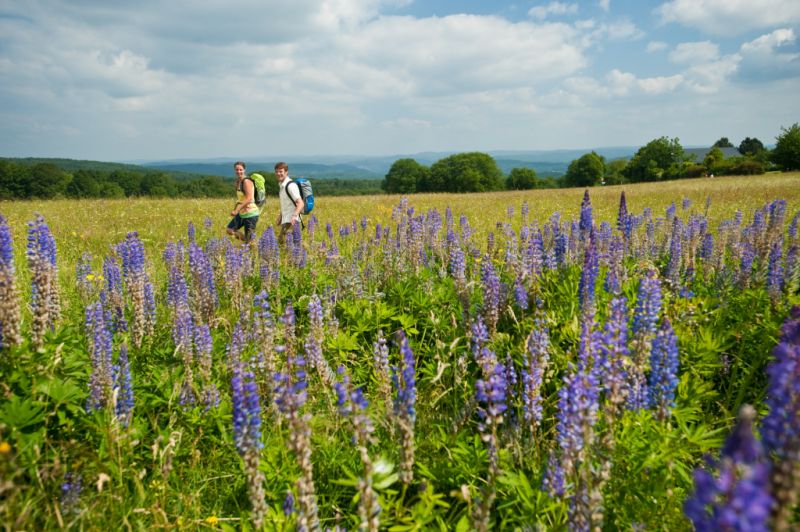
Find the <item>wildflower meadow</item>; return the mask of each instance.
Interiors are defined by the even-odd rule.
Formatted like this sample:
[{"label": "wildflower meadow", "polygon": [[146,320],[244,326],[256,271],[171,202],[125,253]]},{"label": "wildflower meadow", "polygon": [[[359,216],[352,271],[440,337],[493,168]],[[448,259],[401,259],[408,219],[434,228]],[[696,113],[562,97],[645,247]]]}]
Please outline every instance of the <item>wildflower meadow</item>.
[{"label": "wildflower meadow", "polygon": [[792,530],[800,526],[800,174],[779,174],[750,178],[719,178],[602,188],[473,194],[318,198],[315,212],[280,245],[271,223],[277,200],[269,199],[251,246],[224,235],[228,204],[221,200],[109,200],[0,203],[0,521],[7,530],[87,529],[358,530]]}]

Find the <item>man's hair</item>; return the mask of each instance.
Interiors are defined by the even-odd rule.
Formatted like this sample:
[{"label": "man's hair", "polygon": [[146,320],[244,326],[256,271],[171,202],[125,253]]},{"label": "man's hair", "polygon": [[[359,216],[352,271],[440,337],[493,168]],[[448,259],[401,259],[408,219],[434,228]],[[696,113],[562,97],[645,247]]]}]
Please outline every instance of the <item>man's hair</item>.
[{"label": "man's hair", "polygon": [[283,162],[280,162],[276,163],[274,168],[275,170],[276,171],[280,169],[284,169],[288,171],[289,169],[289,167],[287,163]]},{"label": "man's hair", "polygon": [[246,169],[246,165],[245,163],[241,161],[238,161],[233,164],[234,168],[239,165],[240,165],[244,168],[242,169]]}]

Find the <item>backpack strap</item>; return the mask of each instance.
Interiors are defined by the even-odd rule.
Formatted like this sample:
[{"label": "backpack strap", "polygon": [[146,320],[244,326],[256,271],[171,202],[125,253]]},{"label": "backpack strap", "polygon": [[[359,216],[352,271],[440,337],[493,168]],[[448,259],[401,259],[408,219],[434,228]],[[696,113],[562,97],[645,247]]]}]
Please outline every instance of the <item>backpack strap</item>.
[{"label": "backpack strap", "polygon": [[290,200],[294,201],[288,191],[288,189],[289,185],[294,184],[296,185],[297,189],[298,198],[302,200],[302,194],[300,189],[300,185],[295,181],[294,180],[290,180],[286,185],[286,193]]}]

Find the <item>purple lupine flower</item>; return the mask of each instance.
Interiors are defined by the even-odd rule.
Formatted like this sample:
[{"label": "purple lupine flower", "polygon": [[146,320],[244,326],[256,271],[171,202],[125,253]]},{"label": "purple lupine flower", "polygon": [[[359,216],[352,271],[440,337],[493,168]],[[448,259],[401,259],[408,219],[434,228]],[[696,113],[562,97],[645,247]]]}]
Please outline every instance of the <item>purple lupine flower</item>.
[{"label": "purple lupine flower", "polygon": [[196,240],[196,230],[194,225],[192,221],[188,221],[187,233],[187,237],[189,242],[195,242]]},{"label": "purple lupine flower", "polygon": [[674,202],[672,202],[667,208],[665,212],[665,217],[668,222],[673,221],[671,220],[675,217],[677,208]]},{"label": "purple lupine flower", "polygon": [[564,477],[564,471],[559,460],[557,452],[551,452],[548,458],[547,466],[542,481],[542,490],[554,497],[564,497],[566,490],[566,480]]},{"label": "purple lupine flower", "polygon": [[219,391],[216,385],[211,378],[212,360],[213,340],[211,336],[210,330],[207,324],[194,321],[193,334],[192,333],[199,372],[203,382],[202,391],[202,399],[206,411],[219,406],[220,398]]},{"label": "purple lupine flower", "polygon": [[359,446],[365,448],[368,444],[373,442],[374,424],[367,414],[368,402],[361,388],[356,388],[352,386],[351,380],[344,367],[340,365],[337,370],[340,379],[332,384],[337,397],[337,406],[340,415],[348,420],[352,425],[354,442]]},{"label": "purple lupine flower", "polygon": [[585,241],[589,238],[589,234],[593,230],[592,207],[588,189],[585,189],[581,205],[579,227],[580,240]]},{"label": "purple lupine flower", "polygon": [[393,380],[396,388],[395,415],[406,418],[413,424],[416,418],[416,392],[415,359],[413,352],[409,346],[407,338],[402,330],[397,333],[401,356],[401,365],[400,369],[394,368],[393,373]]},{"label": "purple lupine flower", "polygon": [[[150,310],[154,310],[154,302],[148,300],[148,290],[146,286],[150,283],[145,270],[145,259],[144,246],[137,232],[129,232],[125,240],[116,246],[116,250],[122,260],[122,271],[125,282],[125,288],[130,298],[132,309],[133,318],[130,329],[132,342],[136,348],[141,347],[144,337],[151,336],[153,322]],[[150,295],[152,300],[152,287],[150,287]]]},{"label": "purple lupine flower", "polygon": [[564,266],[567,262],[567,252],[569,237],[563,232],[560,231],[554,235],[554,249],[555,263],[557,267]]},{"label": "purple lupine flower", "polygon": [[774,360],[770,362],[766,370],[769,377],[766,402],[770,412],[763,419],[761,430],[762,440],[768,455],[773,457],[776,462],[772,478],[772,492],[776,503],[773,509],[773,524],[776,530],[787,529],[800,492],[800,477],[795,473],[800,463],[800,306],[793,306],[790,317],[782,325],[779,342],[773,350]]},{"label": "purple lupine flower", "polygon": [[769,256],[766,285],[767,291],[773,301],[776,302],[780,300],[782,294],[783,284],[783,278],[784,274],[782,262],[783,249],[781,240],[776,240],[773,244]]},{"label": "purple lupine flower", "polygon": [[571,364],[564,379],[564,385],[558,392],[559,398],[557,420],[557,440],[560,452],[560,468],[568,484],[573,484],[573,493],[568,520],[572,528],[582,528],[592,522],[591,517],[586,513],[592,510],[586,506],[589,501],[579,497],[578,493],[587,489],[582,483],[579,469],[586,466],[589,456],[589,451],[594,439],[594,426],[597,420],[597,412],[599,407],[598,386],[594,374],[588,369],[574,369]]},{"label": "purple lupine flower", "polygon": [[178,267],[172,266],[169,271],[167,290],[167,303],[172,308],[184,307],[189,308],[189,292],[187,284],[182,272]]},{"label": "purple lupine flower", "polygon": [[648,391],[649,408],[656,410],[656,414],[659,419],[668,419],[669,411],[674,404],[675,393],[678,383],[677,375],[679,364],[677,338],[668,319],[664,317],[657,335],[653,340],[650,358],[650,371]]},{"label": "purple lupine flower", "polygon": [[655,271],[650,269],[641,277],[637,295],[637,301],[631,331],[632,364],[628,375],[630,383],[630,393],[628,397],[628,406],[632,409],[638,409],[645,408],[647,395],[644,370],[650,355],[651,341],[656,332],[657,324],[662,303],[660,283]]},{"label": "purple lupine flower", "polygon": [[91,412],[109,406],[111,402],[113,381],[112,376],[112,336],[106,325],[102,308],[98,302],[88,305],[85,312],[86,320],[86,333],[88,337],[90,359],[92,367],[89,383],[90,394],[87,400],[86,411]]},{"label": "purple lupine flower", "polygon": [[333,372],[323,355],[322,350],[322,344],[324,340],[324,315],[321,300],[317,294],[313,294],[310,299],[308,308],[310,325],[309,332],[304,345],[307,358],[310,364],[317,372],[325,385],[329,385],[333,382],[334,378]]},{"label": "purple lupine flower", "polygon": [[682,237],[683,229],[682,224],[679,218],[673,217],[670,247],[670,253],[668,265],[665,274],[665,278],[676,292],[680,284],[682,256]]},{"label": "purple lupine flower", "polygon": [[601,385],[612,408],[612,414],[616,415],[620,405],[624,404],[629,394],[627,368],[630,363],[630,352],[628,347],[627,306],[627,299],[623,296],[619,296],[611,300],[609,314],[599,341],[598,349],[597,374],[600,379]]},{"label": "purple lupine flower", "polygon": [[[275,377],[276,386],[275,395],[275,402],[280,412],[288,419],[290,432],[289,439],[289,447],[295,455],[301,470],[301,477],[297,482],[298,503],[297,522],[298,529],[317,529],[319,524],[311,458],[309,416],[301,413],[301,409],[307,398],[307,375],[305,369],[306,363],[304,357],[290,353],[287,357],[287,373],[277,373]],[[294,314],[290,303],[282,319],[293,331],[294,321]],[[275,346],[279,353],[286,351],[285,346]]]},{"label": "purple lupine flower", "polygon": [[260,452],[263,447],[263,443],[261,439],[261,410],[258,386],[252,372],[245,372],[240,364],[233,369],[233,375],[231,379],[231,391],[234,441],[237,451],[243,459],[245,472],[247,479],[248,494],[253,510],[252,520],[257,529],[261,527],[267,508],[264,498],[264,473],[259,469]]},{"label": "purple lupine flower", "polygon": [[485,485],[481,490],[481,499],[474,511],[474,527],[479,530],[488,530],[490,513],[496,494],[496,480],[500,473],[499,462],[499,448],[498,429],[504,420],[504,415],[507,409],[507,392],[506,369],[493,352],[481,344],[480,340],[472,339],[479,348],[479,355],[475,356],[482,370],[482,377],[475,382],[475,397],[478,404],[478,412],[480,419],[478,427],[482,439],[486,445],[489,462],[488,474]]},{"label": "purple lupine flower", "polygon": [[188,306],[182,306],[177,308],[174,316],[172,333],[176,351],[183,363],[184,373],[180,396],[180,404],[186,407],[193,406],[196,402],[196,398],[194,390],[193,367],[193,337],[194,329],[192,316]]},{"label": "purple lupine flower", "polygon": [[786,294],[793,294],[797,292],[800,285],[800,244],[791,244],[786,255],[784,273],[785,271],[783,284]]},{"label": "purple lupine flower", "polygon": [[128,324],[125,315],[125,310],[122,280],[122,272],[116,260],[113,256],[106,256],[103,261],[103,274],[105,281],[105,287],[101,294],[101,299],[107,318],[108,326],[112,332],[127,332],[128,328]]},{"label": "purple lupine flower", "polygon": [[738,279],[738,283],[741,288],[745,288],[749,287],[756,255],[753,245],[749,242],[742,242],[740,246],[740,263]]},{"label": "purple lupine flower", "polygon": [[234,441],[236,448],[240,455],[244,456],[249,449],[255,449],[260,450],[263,446],[261,439],[261,410],[259,394],[254,374],[248,371],[243,371],[239,365],[234,370],[231,380],[231,395],[233,403],[233,417]]},{"label": "purple lupine flower", "polygon": [[66,516],[71,514],[78,513],[80,509],[78,507],[80,495],[82,491],[82,475],[71,472],[67,472],[64,476],[64,480],[60,486],[60,502],[61,514]]},{"label": "purple lupine flower", "polygon": [[712,233],[704,233],[703,238],[699,253],[699,258],[705,262],[710,263],[714,256],[714,237]]},{"label": "purple lupine flower", "polygon": [[527,348],[523,366],[522,376],[524,392],[523,406],[524,418],[530,425],[533,434],[542,419],[541,388],[549,360],[550,343],[549,332],[541,318],[536,318],[534,322],[534,327],[529,336],[526,343]]},{"label": "purple lupine flower", "polygon": [[416,385],[415,358],[404,332],[400,329],[397,333],[397,341],[400,347],[401,361],[401,368],[393,368],[392,379],[396,392],[394,408],[394,416],[401,434],[401,460],[399,477],[406,486],[413,480],[413,471],[415,446],[414,437],[416,414]]},{"label": "purple lupine flower", "polygon": [[609,245],[608,270],[603,284],[605,291],[611,294],[616,295],[620,294],[622,288],[623,276],[625,271],[623,263],[625,248],[625,242],[618,236],[613,236]]},{"label": "purple lupine flower", "polygon": [[200,317],[204,322],[209,323],[215,318],[215,310],[218,305],[218,298],[212,265],[207,255],[200,247],[195,244],[191,244],[189,248],[189,264],[191,273],[192,287],[191,293],[194,298],[192,308],[196,308]]},{"label": "purple lupine flower", "polygon": [[61,309],[58,286],[58,275],[56,257],[56,244],[48,226],[41,215],[37,215],[37,219],[28,223],[28,241],[27,252],[28,264],[31,277],[31,289],[30,304],[33,316],[31,327],[32,342],[36,346],[41,346],[44,341],[44,336],[48,330],[53,330],[60,315]]},{"label": "purple lupine flower", "polygon": [[0,350],[8,346],[21,344],[19,296],[16,285],[16,274],[14,262],[13,243],[11,232],[5,217],[0,214]]},{"label": "purple lupine flower", "polygon": [[599,260],[595,243],[594,232],[590,230],[586,238],[586,243],[583,266],[579,284],[579,297],[581,313],[584,319],[594,315],[595,309],[595,289],[597,276],[599,272]]},{"label": "purple lupine flower", "polygon": [[131,420],[135,402],[131,376],[127,345],[123,344],[120,348],[120,351],[117,365],[118,369],[116,373],[113,386],[116,391],[117,398],[116,409],[116,415],[123,427],[128,427]]},{"label": "purple lupine flower", "polygon": [[[379,395],[387,406],[391,406],[392,402],[391,393],[391,381],[389,359],[389,351],[386,340],[383,335],[383,331],[379,330],[377,334],[377,338],[373,345],[373,366],[377,383],[377,390]],[[392,411],[387,409],[387,413]]]},{"label": "purple lupine flower", "polygon": [[719,462],[709,461],[709,470],[697,469],[694,474],[695,494],[684,502],[684,511],[698,532],[725,530],[767,531],[770,511],[773,502],[769,489],[769,467],[760,444],[753,434],[752,427],[755,411],[751,406],[745,405],[740,412],[738,424],[726,441]]},{"label": "purple lupine flower", "polygon": [[627,240],[631,235],[627,232],[628,224],[628,217],[629,217],[626,198],[624,190],[621,193],[620,198],[617,217],[617,223],[616,227],[619,232],[623,234]]},{"label": "purple lupine flower", "polygon": [[288,516],[295,512],[294,504],[295,506],[295,501],[293,492],[287,489],[282,508],[284,516]]},{"label": "purple lupine flower", "polygon": [[[79,293],[84,301],[87,301],[96,294],[96,284],[94,281],[95,277],[92,268],[92,262],[93,258],[90,252],[84,252],[75,267],[76,283]],[[0,264],[3,262],[0,258]],[[0,228],[0,233],[3,231]],[[0,235],[0,242],[2,238]]]},{"label": "purple lupine flower", "polygon": [[527,290],[521,280],[522,279],[517,278],[515,282],[514,289],[514,293],[515,301],[518,307],[523,311],[528,309],[529,307]]},{"label": "purple lupine flower", "polygon": [[[538,278],[541,274],[546,266],[545,263],[546,255],[545,257],[543,236],[541,231],[537,226],[533,231],[529,241],[527,257],[528,259],[528,273],[534,278]],[[547,265],[548,269],[553,266]]]},{"label": "purple lupine flower", "polygon": [[521,207],[521,213],[522,221],[523,225],[527,223],[527,219],[529,214],[529,208],[527,200],[524,200]]},{"label": "purple lupine flower", "polygon": [[485,255],[481,264],[481,279],[483,287],[483,305],[482,309],[483,317],[489,330],[494,331],[498,323],[502,301],[502,284],[495,271],[490,255]]}]

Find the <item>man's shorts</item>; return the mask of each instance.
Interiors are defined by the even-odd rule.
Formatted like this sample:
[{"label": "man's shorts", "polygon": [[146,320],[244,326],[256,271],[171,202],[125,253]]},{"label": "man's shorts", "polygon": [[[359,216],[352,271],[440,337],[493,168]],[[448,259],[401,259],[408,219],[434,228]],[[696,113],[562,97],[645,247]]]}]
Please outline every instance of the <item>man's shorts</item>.
[{"label": "man's shorts", "polygon": [[255,216],[243,218],[238,214],[232,218],[227,227],[234,231],[244,228],[246,241],[250,241],[254,235],[259,216]]}]

